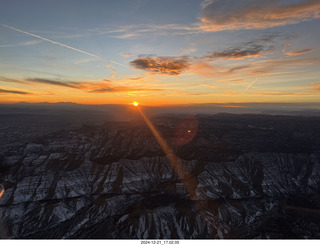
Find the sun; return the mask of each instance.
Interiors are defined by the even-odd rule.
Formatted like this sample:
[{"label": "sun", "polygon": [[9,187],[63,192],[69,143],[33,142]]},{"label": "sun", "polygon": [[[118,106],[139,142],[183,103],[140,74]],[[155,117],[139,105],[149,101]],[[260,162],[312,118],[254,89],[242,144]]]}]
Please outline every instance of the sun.
[{"label": "sun", "polygon": [[136,101],[135,101],[131,104],[136,107],[140,104]]}]

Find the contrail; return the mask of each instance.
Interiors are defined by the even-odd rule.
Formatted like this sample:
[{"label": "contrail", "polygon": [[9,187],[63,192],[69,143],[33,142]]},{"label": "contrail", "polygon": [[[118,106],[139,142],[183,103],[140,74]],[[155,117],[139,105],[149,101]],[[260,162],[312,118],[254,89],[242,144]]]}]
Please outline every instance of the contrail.
[{"label": "contrail", "polygon": [[257,78],[249,84],[246,89],[245,89],[240,93],[243,93],[247,91],[257,80]]},{"label": "contrail", "polygon": [[100,56],[84,51],[67,45],[42,37],[41,36],[30,33],[16,28],[4,24],[0,24],[5,27],[16,31],[22,33],[27,34],[27,35],[35,37],[44,41],[50,42],[50,43],[64,47],[75,51],[80,52],[87,55],[97,58],[101,59],[106,60],[115,64],[128,68],[128,66],[122,64],[117,62]]}]

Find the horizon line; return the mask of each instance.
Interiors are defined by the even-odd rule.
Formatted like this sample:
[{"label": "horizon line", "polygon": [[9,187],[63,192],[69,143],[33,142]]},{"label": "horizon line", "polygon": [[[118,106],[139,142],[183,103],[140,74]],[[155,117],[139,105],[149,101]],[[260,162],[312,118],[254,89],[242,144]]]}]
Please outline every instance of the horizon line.
[{"label": "horizon line", "polygon": [[[221,102],[199,103],[187,103],[171,104],[153,105],[149,105],[142,103],[140,103],[141,106],[148,107],[171,107],[178,106],[176,107],[183,106],[196,106],[215,105],[251,105],[253,104],[260,105],[264,104],[267,105],[281,104],[286,105],[297,105],[301,104],[306,105],[312,105],[310,104],[319,105],[320,107],[320,102],[313,102]],[[84,105],[100,106],[107,105],[117,105],[121,106],[130,105],[132,104],[132,102],[124,103],[112,103],[94,104],[88,103],[88,104],[73,102],[68,101],[50,102],[45,101],[41,102],[32,102],[21,101],[17,102],[0,102],[0,105],[5,105],[24,104],[28,104],[32,105],[39,104],[63,104]]]}]

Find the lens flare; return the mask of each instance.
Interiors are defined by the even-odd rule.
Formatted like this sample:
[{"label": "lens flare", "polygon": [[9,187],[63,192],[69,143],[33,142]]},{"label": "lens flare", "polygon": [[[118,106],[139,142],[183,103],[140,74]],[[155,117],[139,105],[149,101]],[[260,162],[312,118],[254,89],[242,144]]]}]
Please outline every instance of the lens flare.
[{"label": "lens flare", "polygon": [[1,183],[0,186],[0,200],[5,191],[4,187]]},{"label": "lens flare", "polygon": [[184,145],[192,141],[196,135],[198,131],[198,120],[196,116],[194,115],[189,115],[185,117],[184,117],[179,123],[176,128],[174,137],[172,142],[173,144],[174,145],[179,146]]},{"label": "lens flare", "polygon": [[[196,190],[198,185],[198,181],[189,173],[177,155],[175,154],[166,141],[148,118],[144,113],[140,107],[137,107],[137,109],[154,136],[156,140],[162,149],[168,159],[172,165],[175,171],[181,182],[184,186],[191,199],[194,203],[196,207],[199,211],[199,213],[202,218],[206,223],[210,230],[214,231],[214,217],[208,214],[205,207],[206,204],[198,200]],[[188,133],[191,133],[195,130],[193,126],[192,130],[188,129]]]}]

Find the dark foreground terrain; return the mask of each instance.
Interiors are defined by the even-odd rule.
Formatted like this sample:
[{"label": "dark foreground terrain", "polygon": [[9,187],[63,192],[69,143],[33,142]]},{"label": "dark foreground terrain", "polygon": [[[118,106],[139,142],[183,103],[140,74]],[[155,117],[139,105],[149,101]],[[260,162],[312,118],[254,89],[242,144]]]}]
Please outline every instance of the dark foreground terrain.
[{"label": "dark foreground terrain", "polygon": [[[170,115],[154,117],[150,119],[166,140],[187,170],[178,176],[152,134],[143,121],[108,123],[98,126],[83,126],[73,130],[59,130],[55,132],[25,128],[25,133],[32,132],[28,137],[14,135],[14,124],[7,125],[10,131],[2,130],[3,141],[0,146],[0,181],[6,189],[0,203],[0,211],[2,215],[1,238],[181,238],[320,238],[320,117],[309,117],[217,114],[213,115],[184,116]],[[191,198],[184,186],[188,182],[193,183]]]}]

